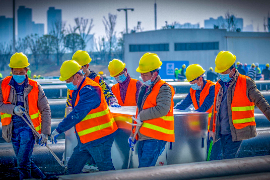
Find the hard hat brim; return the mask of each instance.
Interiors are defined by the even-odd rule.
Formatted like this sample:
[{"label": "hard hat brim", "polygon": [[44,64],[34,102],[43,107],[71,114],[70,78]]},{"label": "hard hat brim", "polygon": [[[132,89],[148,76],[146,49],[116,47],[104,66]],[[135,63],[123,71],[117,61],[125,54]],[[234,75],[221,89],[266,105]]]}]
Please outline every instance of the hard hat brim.
[{"label": "hard hat brim", "polygon": [[122,64],[124,65],[122,69],[121,67],[122,70],[117,71],[117,72],[112,74],[110,73],[111,78],[112,77],[115,77],[116,76],[120,73],[125,69],[126,65],[125,63]]},{"label": "hard hat brim", "polygon": [[204,73],[202,73],[197,77],[191,80],[187,79],[190,83],[191,82],[201,76],[205,73],[205,69],[203,72]]},{"label": "hard hat brim", "polygon": [[26,66],[22,67],[13,66],[9,64],[7,65],[11,68],[24,68],[29,66],[30,64],[29,62]]}]

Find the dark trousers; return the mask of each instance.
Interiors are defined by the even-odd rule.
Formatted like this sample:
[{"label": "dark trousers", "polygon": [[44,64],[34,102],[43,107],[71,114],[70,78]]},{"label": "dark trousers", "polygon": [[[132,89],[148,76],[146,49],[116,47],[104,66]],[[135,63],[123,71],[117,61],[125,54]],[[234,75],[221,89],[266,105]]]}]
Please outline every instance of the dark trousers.
[{"label": "dark trousers", "polygon": [[139,168],[142,167],[156,166],[155,165],[156,163],[158,158],[162,153],[165,148],[165,146],[167,142],[165,141],[153,139],[151,139],[149,140],[139,141],[138,144],[138,152],[139,164]]},{"label": "dark trousers", "polygon": [[34,176],[38,178],[44,178],[46,177],[42,172],[35,164],[31,158],[35,142],[35,138],[33,134],[31,129],[28,127],[21,127],[23,128],[19,128],[13,129],[12,140],[13,148],[16,155],[17,161],[17,165],[20,175],[20,179],[24,179],[31,178],[31,172]]},{"label": "dark trousers", "polygon": [[100,171],[104,171],[113,170],[115,169],[112,162],[111,155],[111,150],[114,139],[115,138],[111,138],[106,141],[95,146],[93,146],[87,147],[81,150],[80,149],[80,145],[78,144],[74,149],[73,153],[68,162],[68,173],[71,174],[76,174],[81,173],[82,170],[85,164],[90,161],[90,164],[96,164],[99,170]]},{"label": "dark trousers", "polygon": [[211,157],[210,155],[210,160],[214,160],[229,159],[237,158],[238,154],[242,141],[232,141],[232,137],[231,134],[226,134],[228,135],[221,135],[221,138],[215,143],[214,144],[212,148]]}]

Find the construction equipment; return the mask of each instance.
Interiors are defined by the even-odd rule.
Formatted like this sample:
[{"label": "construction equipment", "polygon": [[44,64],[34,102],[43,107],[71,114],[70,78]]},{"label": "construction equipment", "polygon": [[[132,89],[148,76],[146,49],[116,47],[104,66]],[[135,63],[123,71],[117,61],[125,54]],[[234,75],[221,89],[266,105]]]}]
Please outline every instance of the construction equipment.
[{"label": "construction equipment", "polygon": [[[136,122],[136,124],[134,123],[125,122],[127,123],[133,125],[131,126],[136,126],[136,129],[134,134],[132,138],[132,141],[133,143],[139,131],[139,128],[142,124],[142,122],[134,117],[131,118]],[[132,151],[134,151],[134,147],[130,147],[129,154],[129,156],[127,168],[128,169],[130,168],[130,164],[132,156]]]},{"label": "construction equipment", "polygon": [[[30,118],[29,115],[20,109],[22,113],[22,116],[20,116],[26,123],[31,129],[34,135],[38,137],[40,140],[40,135],[35,129],[33,125],[31,120],[29,121]],[[65,168],[66,169],[67,169],[67,165],[66,167],[63,163],[51,149],[48,145],[49,144],[44,145],[46,146],[55,159],[59,164],[61,166]]]}]

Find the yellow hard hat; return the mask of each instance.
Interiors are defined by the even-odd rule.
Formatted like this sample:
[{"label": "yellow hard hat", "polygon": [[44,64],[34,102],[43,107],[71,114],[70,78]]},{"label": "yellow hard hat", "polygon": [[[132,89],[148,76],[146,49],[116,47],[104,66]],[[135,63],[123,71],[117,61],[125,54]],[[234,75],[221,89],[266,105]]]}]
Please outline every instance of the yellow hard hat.
[{"label": "yellow hard hat", "polygon": [[59,79],[60,81],[64,81],[68,79],[75,74],[81,69],[81,65],[80,65],[74,60],[66,60],[68,61],[64,61],[60,69],[60,75]]},{"label": "yellow hard hat", "polygon": [[12,68],[24,68],[29,66],[31,64],[29,64],[27,56],[21,52],[19,53],[16,52],[15,55],[14,53],[10,59],[10,62],[9,67]]},{"label": "yellow hard hat", "polygon": [[221,51],[221,53],[220,51],[216,57],[215,62],[216,66],[215,68],[215,72],[220,73],[224,72],[230,68],[235,62],[236,60],[236,56],[231,53],[232,52],[226,51]]},{"label": "yellow hard hat", "polygon": [[267,62],[266,67],[269,67],[269,63],[268,64]]},{"label": "yellow hard hat", "polygon": [[141,58],[139,62],[139,66],[136,70],[137,72],[142,73],[146,73],[154,70],[159,68],[162,64],[162,61],[161,63],[160,59],[157,54],[153,53],[145,53]]},{"label": "yellow hard hat", "polygon": [[87,51],[77,50],[79,51],[76,51],[73,55],[72,60],[74,60],[79,63],[79,65],[83,66],[90,63],[92,59],[90,57]]},{"label": "yellow hard hat", "polygon": [[121,62],[123,61],[117,59],[113,59],[113,60],[109,62],[108,69],[110,73],[110,76],[114,77],[123,71],[125,67],[125,63]]},{"label": "yellow hard hat", "polygon": [[253,62],[251,66],[254,67],[255,67],[255,64]]},{"label": "yellow hard hat", "polygon": [[99,74],[102,75],[104,74],[103,71],[100,71]]},{"label": "yellow hard hat", "polygon": [[193,81],[194,80],[204,74],[205,70],[198,64],[191,64],[193,65],[189,65],[186,70],[186,77],[189,82]]},{"label": "yellow hard hat", "polygon": [[208,69],[213,71],[213,68],[211,67]]},{"label": "yellow hard hat", "polygon": [[36,75],[33,75],[34,80],[36,77]]},{"label": "yellow hard hat", "polygon": [[238,60],[237,65],[240,65],[240,62]]},{"label": "yellow hard hat", "polygon": [[186,68],[186,65],[184,64],[183,63],[182,68]]}]

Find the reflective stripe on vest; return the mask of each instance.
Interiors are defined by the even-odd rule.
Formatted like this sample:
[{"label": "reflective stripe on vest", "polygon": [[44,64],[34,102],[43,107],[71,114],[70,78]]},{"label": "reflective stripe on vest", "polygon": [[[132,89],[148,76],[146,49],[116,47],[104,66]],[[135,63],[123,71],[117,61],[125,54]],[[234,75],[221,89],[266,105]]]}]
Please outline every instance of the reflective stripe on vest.
[{"label": "reflective stripe on vest", "polygon": [[[37,105],[38,101],[38,98],[39,90],[37,82],[30,79],[28,79],[29,85],[31,85],[33,88],[28,95],[28,101],[29,113],[30,117],[35,129],[36,129],[38,133],[41,133],[41,118],[39,110]],[[11,88],[9,84],[12,77],[13,76],[8,76],[3,80],[1,85],[3,97],[3,103],[6,104],[10,104],[10,102],[8,102],[8,98],[10,93],[10,88]],[[1,113],[1,119],[2,125],[8,125],[10,124],[12,119],[12,115],[11,114]]]},{"label": "reflective stripe on vest", "polygon": [[135,106],[137,105],[136,100],[136,95],[137,89],[136,85],[138,80],[137,80],[130,78],[130,83],[129,81],[128,87],[127,89],[125,98],[124,103],[123,103],[120,93],[120,87],[119,83],[118,83],[114,85],[113,85],[111,89],[113,93],[116,97],[118,101],[119,105],[124,106]]},{"label": "reflective stripe on vest", "polygon": [[[151,92],[147,97],[143,105],[143,110],[146,109],[154,107],[157,105],[156,100],[157,97],[159,93],[159,91],[162,85],[167,84],[170,88],[172,93],[170,110],[166,116],[161,117],[144,121],[140,129],[140,133],[144,135],[155,139],[162,140],[170,142],[175,142],[174,129],[174,119],[173,110],[174,104],[173,99],[174,93],[174,89],[164,81],[163,80],[159,80],[153,87]],[[137,113],[135,114],[138,114],[138,110],[137,108]],[[135,128],[132,130],[135,131]]]},{"label": "reflective stripe on vest", "polygon": [[[91,110],[82,121],[77,124],[76,124],[75,128],[80,140],[83,144],[87,143],[111,134],[114,132],[118,129],[116,124],[106,102],[105,98],[103,93],[100,94],[101,98],[101,102],[98,108],[96,108]],[[76,107],[80,99],[80,90],[87,85],[92,86],[99,88],[101,92],[103,92],[102,91],[101,87],[97,83],[90,79],[90,78],[86,77],[81,87],[78,91],[75,104]]]}]

